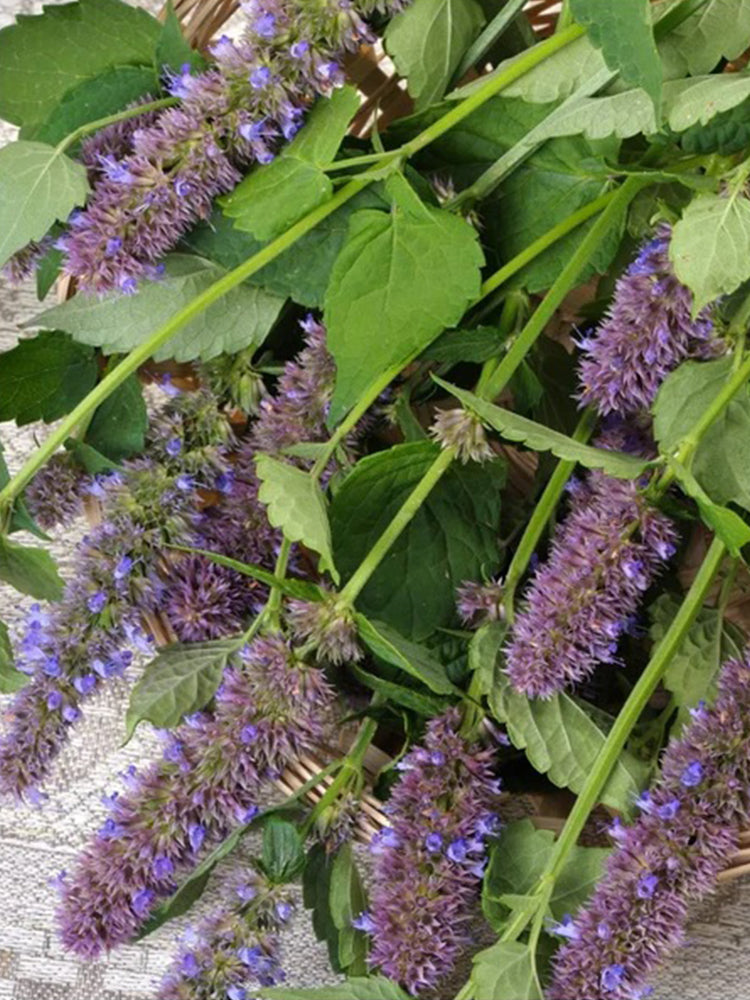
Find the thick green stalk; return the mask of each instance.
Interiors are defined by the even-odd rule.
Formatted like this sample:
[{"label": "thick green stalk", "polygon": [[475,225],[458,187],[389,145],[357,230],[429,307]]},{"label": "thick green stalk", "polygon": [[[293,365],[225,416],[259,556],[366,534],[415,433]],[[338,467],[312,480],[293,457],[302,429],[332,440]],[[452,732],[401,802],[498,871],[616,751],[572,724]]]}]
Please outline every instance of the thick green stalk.
[{"label": "thick green stalk", "polygon": [[631,200],[648,182],[642,178],[631,178],[627,179],[608,202],[604,210],[579,245],[524,328],[520,333],[485,387],[485,396],[489,399],[496,397],[504,388],[566,296],[575,285],[586,265],[610,231],[619,221]]},{"label": "thick green stalk", "polygon": [[340,598],[342,604],[353,603],[394,543],[416,514],[430,492],[450,466],[457,452],[452,448],[445,448],[438,456],[405,501],[388,526],[377,540],[368,554],[341,591]]},{"label": "thick green stalk", "polygon": [[278,238],[213,284],[176,313],[146,340],[127,355],[68,415],[0,492],[0,512],[16,498],[39,469],[75,430],[78,425],[120,385],[186,324],[227,293],[273,260],[321,221],[366,187],[367,181],[353,180],[337,192],[332,199],[311,212]]},{"label": "thick green stalk", "polygon": [[[525,571],[545,528],[576,465],[574,461],[560,460],[545,487],[521,538],[507,571],[503,591],[503,596],[507,622],[512,623],[514,618],[514,598],[515,590]],[[572,436],[574,440],[586,443],[592,433],[597,417],[593,410],[588,409],[583,414]]]},{"label": "thick green stalk", "polygon": [[503,70],[488,77],[486,81],[445,115],[403,146],[398,151],[402,157],[409,158],[466,118],[486,102],[546,59],[584,34],[585,29],[577,25],[573,25],[564,31],[545,40],[523,54]]}]

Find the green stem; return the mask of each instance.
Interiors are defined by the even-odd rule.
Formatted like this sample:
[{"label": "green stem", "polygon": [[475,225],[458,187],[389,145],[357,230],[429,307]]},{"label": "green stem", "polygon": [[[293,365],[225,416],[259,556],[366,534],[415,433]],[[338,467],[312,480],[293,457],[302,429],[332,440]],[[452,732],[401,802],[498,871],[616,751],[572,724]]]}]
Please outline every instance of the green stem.
[{"label": "green stem", "polygon": [[[547,483],[521,538],[507,571],[503,592],[507,622],[512,623],[514,618],[514,595],[517,586],[523,576],[545,528],[576,465],[574,461],[560,460]],[[591,434],[597,419],[595,412],[589,408],[583,414],[572,436],[574,440],[586,443]]]},{"label": "green stem", "polygon": [[186,324],[227,293],[276,258],[302,236],[362,190],[369,182],[353,180],[337,192],[332,199],[310,213],[284,233],[246,261],[222,277],[175,314],[146,340],[127,355],[66,417],[0,492],[0,514],[21,492],[38,470],[75,430],[78,425],[120,385]]},{"label": "green stem", "polygon": [[[271,589],[265,609],[265,613],[270,619],[272,624],[278,627],[279,621],[279,614],[281,606],[282,591],[280,586],[274,585]],[[285,577],[292,545],[291,541],[285,537],[283,537],[274,570],[274,576],[281,580]]]},{"label": "green stem", "polygon": [[336,449],[364,415],[378,397],[419,352],[415,352],[412,356],[394,366],[378,377],[365,392],[358,402],[337,427],[316,460],[310,471],[310,475],[315,479],[319,479],[329,462]]},{"label": "green stem", "polygon": [[670,661],[695,619],[726,554],[725,546],[718,538],[714,538],[703,562],[666,634],[653,652],[649,663],[633,689],[608,735],[584,787],[580,793],[556,844],[543,882],[555,881],[562,871],[570,851],[577,842],[591,811],[599,800],[607,780],[621,753],[630,734],[660,681]]},{"label": "green stem", "polygon": [[508,0],[503,7],[486,26],[467,51],[453,77],[454,82],[462,79],[464,75],[482,59],[524,7],[528,0]]},{"label": "green stem", "polygon": [[450,466],[455,456],[455,449],[446,447],[438,456],[405,501],[390,523],[377,540],[368,554],[341,591],[340,597],[342,604],[353,603],[396,540],[411,521],[430,492]]},{"label": "green stem", "polygon": [[617,196],[618,191],[615,189],[599,197],[576,211],[533,242],[505,265],[499,269],[482,284],[481,299],[498,288],[548,248],[608,206]]},{"label": "green stem", "polygon": [[[378,721],[368,716],[362,723],[355,740],[345,757],[340,763],[338,773],[329,787],[318,801],[304,823],[301,832],[303,838],[307,836],[318,818],[328,806],[334,803],[344,788],[349,786],[352,779],[361,787],[362,783],[361,776],[365,755],[376,734]],[[370,707],[376,707],[384,702],[384,697],[376,693],[371,699]]]},{"label": "green stem", "polygon": [[526,52],[503,70],[487,78],[486,82],[477,89],[436,122],[399,149],[400,156],[409,158],[466,118],[491,98],[559,50],[568,45],[584,34],[585,29],[577,25],[573,25],[564,31],[545,40]]},{"label": "green stem", "polygon": [[81,125],[62,139],[55,148],[56,154],[61,154],[79,139],[90,133],[112,124],[138,116],[153,111],[174,106],[179,103],[179,98],[169,97],[132,107],[111,115]]},{"label": "green stem", "polygon": [[617,223],[629,203],[648,182],[641,178],[628,178],[608,202],[605,209],[586,235],[517,338],[485,387],[486,399],[495,398],[504,388],[566,296],[575,285],[586,265],[605,238]]},{"label": "green stem", "polygon": [[[750,357],[735,370],[711,403],[702,414],[689,433],[682,441],[675,457],[679,464],[684,465],[688,463],[704,434],[723,411],[735,395],[747,382],[750,377]],[[670,475],[668,470],[665,476]]]}]

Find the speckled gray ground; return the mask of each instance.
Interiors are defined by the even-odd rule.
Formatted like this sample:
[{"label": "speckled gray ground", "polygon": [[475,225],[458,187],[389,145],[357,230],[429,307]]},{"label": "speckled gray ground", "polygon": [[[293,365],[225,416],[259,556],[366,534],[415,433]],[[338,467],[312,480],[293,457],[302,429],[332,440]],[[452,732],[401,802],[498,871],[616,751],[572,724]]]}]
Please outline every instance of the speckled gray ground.
[{"label": "speckled gray ground", "polygon": [[[154,986],[166,964],[174,937],[185,923],[177,922],[142,944],[121,949],[104,961],[84,966],[65,954],[54,940],[54,894],[46,882],[67,865],[103,816],[102,795],[114,787],[114,776],[130,762],[147,758],[154,745],[148,734],[140,734],[124,749],[119,749],[126,685],[114,686],[92,706],[59,763],[49,787],[51,802],[41,811],[0,806],[0,1000],[152,1000]],[[723,889],[716,899],[695,913],[689,944],[664,972],[657,993],[659,1000],[750,1000],[750,952],[746,947],[750,917],[750,880]],[[333,982],[323,948],[315,942],[306,917],[302,912],[285,937],[285,961],[290,981],[301,986]],[[18,325],[37,310],[32,289],[10,289],[0,283],[0,350],[10,348],[18,335]],[[19,429],[4,423],[0,430],[11,469],[16,468],[45,430],[34,426]],[[25,604],[16,594],[0,586],[0,615],[11,622],[20,618]],[[16,14],[37,12],[41,4],[27,0],[0,0],[0,27]],[[64,569],[70,566],[69,557],[78,533],[71,531],[55,538],[52,548]],[[12,130],[0,131],[0,144],[12,137]]]}]

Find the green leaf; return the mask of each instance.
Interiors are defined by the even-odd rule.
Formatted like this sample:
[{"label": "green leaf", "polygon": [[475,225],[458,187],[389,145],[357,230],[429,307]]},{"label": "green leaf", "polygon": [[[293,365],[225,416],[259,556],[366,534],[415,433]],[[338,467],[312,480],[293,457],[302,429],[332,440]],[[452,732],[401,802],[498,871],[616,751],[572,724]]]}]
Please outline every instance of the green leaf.
[{"label": "green leaf", "polygon": [[[531,103],[543,104],[560,101],[569,97],[589,80],[602,73],[607,67],[600,49],[594,45],[588,36],[584,35],[551,55],[503,90],[504,95],[509,98],[520,98]],[[491,76],[498,75],[527,53],[523,52],[498,64],[491,74],[484,75],[451,93],[449,97],[456,100],[463,99],[484,84]],[[544,43],[540,42],[535,47]]]},{"label": "green leaf", "polygon": [[[670,691],[679,710],[677,722],[680,727],[690,720],[689,709],[702,700],[712,703],[716,695],[718,678],[722,664],[728,659],[741,657],[744,645],[742,633],[734,626],[725,620],[718,609],[703,606],[672,656],[663,679],[664,686]],[[651,621],[650,636],[656,644],[663,638],[680,606],[680,601],[668,594],[663,594],[648,608]]]},{"label": "green leaf", "polygon": [[613,136],[628,138],[640,133],[649,134],[657,131],[657,123],[652,100],[640,89],[613,94],[603,97],[583,98],[550,114],[549,121],[542,126],[540,135],[549,138],[583,134],[589,139],[598,140]]},{"label": "green leaf", "polygon": [[360,103],[355,88],[345,87],[318,101],[305,125],[294,139],[271,164],[256,168],[221,202],[225,215],[235,220],[235,226],[263,241],[271,240],[292,226],[298,220],[331,197],[334,188],[327,175],[321,168],[332,161]]},{"label": "green leaf", "polygon": [[473,958],[473,965],[470,981],[473,987],[473,995],[484,1000],[542,1000],[543,996],[536,971],[535,959],[528,945],[515,941],[498,941],[492,946],[477,953]]},{"label": "green leaf", "polygon": [[[198,295],[227,274],[226,269],[191,255],[173,254],[168,257],[166,277],[158,281],[142,283],[137,293],[132,295],[110,294],[99,297],[79,295],[37,316],[28,326],[55,326],[69,333],[79,342],[101,347],[108,354],[129,352]],[[186,325],[170,341],[154,353],[156,361],[173,358],[179,361],[213,358],[222,353],[232,353],[263,342],[279,315],[284,300],[262,289],[243,284],[229,292]]]},{"label": "green leaf", "polygon": [[111,67],[129,65],[150,66],[161,29],[159,23],[144,10],[117,0],[82,0],[78,3],[46,7],[40,16],[19,15],[16,23],[0,31],[0,116],[15,124],[29,126],[44,122],[66,93],[81,82],[98,76]]},{"label": "green leaf", "polygon": [[12,647],[7,626],[4,622],[0,621],[0,694],[11,694],[21,689],[28,681],[30,677],[15,669],[14,660]]},{"label": "green leaf", "polygon": [[277,987],[263,988],[257,991],[259,996],[271,1000],[410,1000],[409,995],[394,982],[379,975],[349,978],[346,982],[328,986],[307,988],[301,987]]},{"label": "green leaf", "polygon": [[113,392],[95,411],[85,437],[85,443],[93,448],[107,459],[115,463],[143,451],[145,444],[145,434],[148,428],[148,416],[140,382],[136,375],[132,375]]},{"label": "green leaf", "polygon": [[93,475],[110,472],[118,469],[117,463],[113,462],[89,445],[77,439],[70,438],[65,441],[64,446],[73,456],[78,465],[87,472]]},{"label": "green leaf", "polygon": [[63,596],[63,582],[58,573],[56,564],[49,552],[41,548],[24,546],[11,541],[4,536],[0,536],[0,579],[8,583],[16,590],[40,600],[57,601]]},{"label": "green leaf", "polygon": [[427,359],[451,365],[466,362],[482,363],[499,354],[506,339],[499,328],[481,325],[474,328],[451,330],[446,331],[426,348],[422,356]]},{"label": "green leaf", "polygon": [[[448,470],[387,554],[358,598],[357,607],[370,618],[384,622],[402,635],[419,642],[438,628],[455,623],[455,588],[468,579],[475,579],[498,569],[498,539],[501,493],[505,480],[505,463],[495,461],[483,466],[473,464]],[[439,447],[427,441],[396,446],[360,460],[333,497],[330,513],[335,563],[345,579],[352,574],[439,453]]]},{"label": "green leaf", "polygon": [[200,710],[210,701],[219,685],[230,655],[237,650],[237,639],[224,639],[187,645],[175,643],[162,648],[154,659],[146,666],[140,679],[133,689],[126,717],[126,731],[128,740],[141,721],[148,721],[158,728],[172,728],[181,722],[183,717]]},{"label": "green leaf", "polygon": [[90,80],[85,80],[66,93],[42,124],[30,131],[29,137],[37,141],[55,145],[81,126],[116,113],[147,95],[159,95],[160,85],[153,68],[138,66],[117,66]]},{"label": "green leaf", "polygon": [[[696,481],[716,504],[735,502],[750,511],[750,458],[746,444],[750,437],[750,388],[745,384],[703,435],[693,457],[691,471]],[[670,374],[662,385],[654,403],[654,432],[662,453],[673,452],[732,375],[733,358],[727,357],[711,362],[686,361]],[[683,484],[690,494],[690,478],[682,476]]]},{"label": "green leaf", "polygon": [[335,263],[325,300],[325,318],[328,334],[327,343],[337,365],[337,381],[329,418],[331,425],[337,423],[378,376],[422,350],[445,328],[455,325],[480,292],[480,269],[484,259],[474,230],[462,219],[450,213],[423,205],[401,180],[401,187],[391,187],[394,200],[390,213],[367,210],[356,213],[351,220],[349,236]]},{"label": "green leaf", "polygon": [[406,78],[408,90],[415,103],[415,109],[419,110],[439,100],[443,95],[461,61],[462,57],[485,23],[484,12],[476,0],[415,0],[412,4],[392,19],[387,27],[384,38],[386,50],[393,60],[399,75]]},{"label": "green leaf", "polygon": [[427,718],[431,718],[441,713],[448,707],[448,703],[441,699],[430,696],[422,689],[406,686],[371,673],[353,663],[348,668],[360,682],[372,690],[384,696],[386,700],[392,704],[396,704]]},{"label": "green leaf", "polygon": [[44,331],[33,338],[21,340],[14,348],[0,354],[0,421],[13,420],[19,425],[41,420],[48,422],[56,420],[68,413],[82,400],[97,382],[98,366],[92,349],[75,343],[64,333]]},{"label": "green leaf", "polygon": [[367,900],[363,884],[356,866],[351,844],[345,842],[335,855],[331,868],[329,897],[330,915],[339,934],[338,946],[339,962],[342,969],[350,976],[366,975],[368,943],[366,935],[352,926],[352,920],[367,908]]},{"label": "green leaf", "polygon": [[[482,902],[484,914],[496,932],[502,933],[513,908],[508,905],[511,896],[522,897],[532,893],[546,869],[554,849],[555,837],[552,831],[536,829],[530,819],[524,819],[505,826],[498,840],[491,848],[489,864],[483,885]],[[557,880],[549,904],[550,916],[559,921],[567,914],[573,915],[584,904],[601,875],[605,860],[611,851],[607,848],[600,848],[575,846],[571,851]]]},{"label": "green leaf", "polygon": [[[259,285],[281,296],[290,296],[296,303],[313,308],[322,307],[325,293],[335,261],[348,235],[350,217],[362,208],[384,207],[386,203],[377,193],[377,189],[368,188],[357,195],[301,238],[291,247],[249,279],[250,284]],[[197,226],[183,241],[195,251],[229,269],[234,267],[260,250],[263,244],[249,235],[233,228],[233,222],[216,210],[210,220]]]},{"label": "green leaf", "polygon": [[448,695],[455,692],[455,688],[441,663],[433,658],[427,649],[406,639],[383,622],[371,622],[362,614],[355,615],[360,638],[372,653],[421,681],[432,691],[438,694]]},{"label": "green leaf", "polygon": [[470,640],[468,654],[468,664],[470,671],[478,676],[481,694],[487,697],[494,686],[495,670],[499,654],[505,643],[509,627],[507,621],[494,621],[486,624],[477,629]]},{"label": "green leaf", "polygon": [[696,124],[705,125],[718,114],[725,112],[740,104],[750,96],[750,74],[716,74],[708,76],[669,82],[664,86],[665,102],[669,126],[675,131],[680,132]]},{"label": "green leaf", "polygon": [[156,44],[155,57],[156,68],[161,72],[165,67],[179,72],[185,64],[189,65],[194,70],[200,71],[206,68],[208,64],[203,55],[191,46],[183,33],[180,21],[175,12],[173,2],[169,0],[161,33]]},{"label": "green leaf", "polygon": [[[38,300],[42,301],[50,291],[59,276],[64,256],[62,251],[53,246],[49,248],[39,260],[36,271],[36,291]],[[55,232],[55,226],[51,231]]]},{"label": "green leaf", "polygon": [[342,972],[339,956],[339,932],[332,918],[330,907],[330,888],[332,860],[321,843],[316,843],[309,849],[302,877],[303,898],[304,906],[311,911],[311,920],[314,932],[318,940],[326,943],[332,968],[335,973]]},{"label": "green leaf", "polygon": [[708,526],[713,529],[726,545],[731,555],[740,557],[742,548],[750,542],[750,528],[736,512],[713,502],[694,477],[688,470],[672,459],[669,464],[676,474],[679,483],[685,493],[696,501],[703,521]]},{"label": "green leaf", "polygon": [[56,220],[65,221],[74,207],[84,203],[89,190],[85,168],[50,146],[37,142],[17,141],[0,148],[0,266],[6,263],[13,254],[31,241],[41,240]]},{"label": "green leaf", "polygon": [[653,32],[651,21],[649,0],[619,0],[615,3],[603,3],[599,0],[571,0],[571,11],[575,20],[588,28],[587,34],[593,44],[600,48],[607,64],[613,70],[619,72],[623,80],[643,89],[650,97],[658,111],[661,99],[662,67]]},{"label": "green leaf", "polygon": [[[42,540],[49,541],[49,536],[38,527],[31,516],[22,498],[17,498],[13,507],[7,531],[11,534],[18,531],[25,530]],[[4,457],[2,441],[0,441],[0,490],[10,482],[10,474]]]},{"label": "green leaf", "polygon": [[212,551],[190,546],[172,545],[174,549],[190,553],[196,553],[218,564],[234,570],[239,573],[264,582],[270,587],[278,587],[281,592],[295,598],[309,601],[322,600],[326,594],[323,589],[310,581],[277,577],[270,571],[260,566],[239,561]]},{"label": "green leaf", "polygon": [[[581,791],[604,744],[606,732],[593,717],[592,707],[564,693],[547,700],[530,700],[512,688],[504,672],[497,669],[494,688],[490,695],[490,706],[495,717],[506,724],[509,737],[515,746],[524,750],[534,768],[559,787],[567,787],[577,794]],[[603,803],[625,813],[632,812],[633,803],[647,779],[648,767],[625,750],[620,757],[600,799]]]},{"label": "green leaf", "polygon": [[660,49],[670,76],[698,75],[711,72],[723,57],[730,60],[738,57],[746,50],[750,36],[750,0],[709,0],[691,16],[687,18],[660,43]]},{"label": "green leaf", "polygon": [[466,390],[462,390],[434,376],[435,381],[458,399],[468,409],[509,440],[523,443],[535,451],[550,451],[559,458],[577,462],[589,468],[597,468],[616,478],[637,478],[644,471],[648,464],[645,460],[623,453],[597,448],[580,443],[569,437],[510,411],[494,405]]},{"label": "green leaf", "polygon": [[677,277],[694,293],[694,312],[723,295],[731,293],[750,277],[750,202],[743,196],[741,188],[729,193],[703,193],[696,196],[688,205],[679,221],[675,224],[670,245],[670,255]]},{"label": "green leaf", "polygon": [[264,871],[275,884],[284,884],[294,880],[304,867],[305,857],[303,842],[297,829],[293,824],[277,816],[272,816],[264,827],[261,859]]},{"label": "green leaf", "polygon": [[[548,137],[558,137],[582,133],[593,141],[614,135],[624,139],[640,133],[649,134],[657,131],[657,122],[652,103],[642,90],[636,89],[599,97],[583,98],[555,111],[543,126],[541,134]],[[750,77],[738,74],[721,74],[664,83],[663,91],[663,108],[665,119],[671,129],[681,132],[698,123],[704,126],[715,116],[736,106],[750,96]]]},{"label": "green leaf", "polygon": [[258,495],[260,501],[266,505],[269,523],[274,527],[279,528],[290,542],[299,542],[321,555],[321,568],[328,569],[337,584],[339,579],[334,562],[331,541],[331,536],[325,499],[318,483],[306,472],[268,455],[260,454],[256,456],[256,470],[261,483]]}]

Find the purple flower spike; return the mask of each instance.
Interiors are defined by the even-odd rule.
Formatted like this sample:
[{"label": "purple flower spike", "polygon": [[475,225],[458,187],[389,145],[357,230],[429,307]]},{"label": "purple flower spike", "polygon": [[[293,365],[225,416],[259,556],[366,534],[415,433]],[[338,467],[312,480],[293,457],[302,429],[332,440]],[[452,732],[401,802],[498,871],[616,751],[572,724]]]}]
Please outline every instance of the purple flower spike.
[{"label": "purple flower spike", "polygon": [[248,884],[254,891],[242,900],[231,882],[225,887],[220,906],[185,936],[183,947],[177,955],[158,992],[158,1000],[206,1000],[210,997],[222,1000],[250,1000],[256,996],[256,985],[271,986],[284,981],[284,973],[279,962],[279,933],[288,919],[293,909],[287,888],[273,885],[258,872],[251,872]]},{"label": "purple flower spike", "polygon": [[[647,980],[671,952],[684,942],[684,931],[690,904],[715,891],[717,876],[725,867],[750,819],[750,803],[747,796],[747,777],[750,772],[750,652],[741,660],[728,661],[721,669],[718,698],[712,708],[706,708],[684,728],[681,739],[670,742],[664,754],[661,775],[650,792],[651,807],[630,827],[622,827],[605,873],[589,903],[575,916],[575,934],[557,953],[547,1000],[630,1000],[648,995]],[[685,774],[700,776],[700,783],[685,784]]]},{"label": "purple flower spike", "polygon": [[[293,137],[314,99],[344,82],[339,60],[345,51],[372,37],[361,15],[400,7],[400,0],[361,0],[357,4],[328,0],[307,9],[295,0],[278,0],[246,8],[247,22],[242,37],[237,42],[223,36],[211,48],[216,64],[202,73],[191,74],[189,67],[167,74],[166,87],[181,103],[135,125],[104,132],[86,144],[85,157],[94,189],[86,208],[78,213],[61,240],[67,272],[76,277],[81,289],[100,292],[117,289],[126,294],[136,291],[139,279],[152,277],[161,259],[197,221],[209,217],[214,198],[235,188],[249,165],[272,161],[281,141]],[[247,122],[265,121],[264,136],[250,139],[242,128]]]},{"label": "purple flower spike", "polygon": [[[637,482],[614,479],[595,469],[577,489],[571,511],[556,532],[547,561],[539,566],[525,596],[526,604],[514,623],[507,652],[508,673],[514,687],[532,698],[549,698],[564,688],[588,678],[599,664],[616,662],[617,641],[640,604],[644,590],[656,577],[666,560],[675,550],[677,534],[671,521],[645,501]],[[610,430],[598,445],[639,450],[629,440],[626,426]]]},{"label": "purple flower spike", "polygon": [[[414,749],[405,759],[407,765],[391,794],[389,810],[393,825],[391,835],[378,835],[371,910],[360,918],[374,937],[370,961],[413,993],[431,989],[450,973],[463,948],[471,941],[470,922],[481,884],[481,875],[475,870],[483,852],[487,818],[497,807],[498,787],[492,776],[493,751],[470,746],[459,734],[460,713],[455,708],[430,722],[423,746]],[[438,843],[448,845],[447,852],[437,849]],[[443,763],[434,763],[436,753]]]},{"label": "purple flower spike", "polygon": [[626,416],[649,410],[659,387],[668,374],[687,358],[711,359],[725,352],[726,345],[715,332],[709,307],[702,310],[696,318],[692,318],[693,295],[676,277],[669,259],[670,228],[662,225],[654,239],[643,247],[635,261],[617,283],[613,302],[608,317],[599,329],[582,343],[585,356],[580,365],[581,399],[584,404],[594,406],[601,415],[615,414]]},{"label": "purple flower spike", "polygon": [[[227,667],[213,714],[202,713],[169,734],[167,746],[177,750],[129,779],[128,786],[113,803],[107,833],[96,836],[84,850],[65,887],[58,916],[64,945],[83,957],[92,957],[133,937],[148,911],[144,904],[136,910],[132,901],[148,899],[142,893],[153,892],[153,901],[171,890],[171,863],[175,875],[194,866],[196,853],[227,834],[252,807],[270,774],[281,772],[288,763],[318,745],[329,732],[333,694],[321,672],[298,662],[280,637],[257,638],[245,651],[242,661]],[[240,735],[249,724],[257,727],[257,738],[247,745]]]}]

